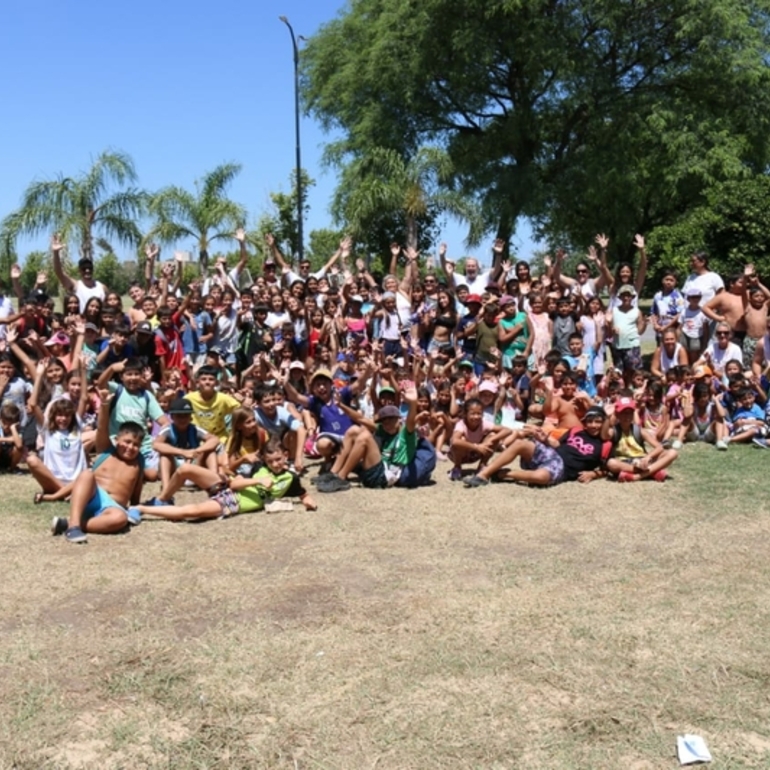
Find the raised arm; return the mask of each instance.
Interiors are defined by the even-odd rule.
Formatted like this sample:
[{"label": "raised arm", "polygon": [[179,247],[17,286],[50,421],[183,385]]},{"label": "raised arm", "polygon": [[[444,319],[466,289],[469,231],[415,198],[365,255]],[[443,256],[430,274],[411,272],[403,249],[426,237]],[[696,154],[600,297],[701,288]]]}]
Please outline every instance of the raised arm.
[{"label": "raised arm", "polygon": [[71,292],[75,290],[75,281],[64,272],[61,260],[61,252],[64,246],[58,233],[54,233],[51,241],[52,259],[54,271],[62,285],[66,290]]},{"label": "raised arm", "polygon": [[286,261],[278,246],[272,233],[267,233],[265,236],[265,242],[272,257],[281,268],[283,270],[290,269],[290,265]]},{"label": "raised arm", "polygon": [[596,254],[594,260],[599,270],[599,275],[595,282],[597,291],[606,286],[613,290],[614,279],[609,269],[607,262],[607,248],[610,240],[603,234],[598,234],[595,239],[598,246],[598,251],[589,249],[589,259],[592,259],[592,254]]},{"label": "raised arm", "polygon": [[634,245],[639,252],[640,257],[635,280],[634,285],[637,295],[641,297],[641,293],[646,277],[648,259],[645,246],[645,238],[640,234],[635,234]]},{"label": "raised arm", "polygon": [[505,240],[497,238],[493,245],[493,262],[490,277],[491,281],[496,282],[502,271],[503,256],[505,245]]},{"label": "raised arm", "polygon": [[20,279],[22,271],[21,266],[15,263],[11,268],[10,272],[12,285],[14,293],[19,303],[19,307],[20,309],[23,302],[24,302],[23,291]]},{"label": "raised arm", "polygon": [[155,262],[160,252],[159,247],[154,243],[150,243],[145,246],[145,253],[146,257],[145,266],[145,289],[148,290],[151,288],[154,275],[154,270]]},{"label": "raised arm", "polygon": [[[556,251],[551,278],[552,282],[556,283],[570,290],[577,285],[577,280],[568,276],[562,275],[562,267],[566,253],[562,248]],[[544,260],[547,269],[551,264],[550,255],[545,255]]]}]

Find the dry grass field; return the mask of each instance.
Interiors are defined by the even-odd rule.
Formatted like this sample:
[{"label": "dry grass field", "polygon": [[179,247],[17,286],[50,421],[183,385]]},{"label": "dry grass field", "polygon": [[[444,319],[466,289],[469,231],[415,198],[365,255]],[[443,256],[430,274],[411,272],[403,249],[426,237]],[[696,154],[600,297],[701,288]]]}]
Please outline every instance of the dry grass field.
[{"label": "dry grass field", "polygon": [[748,448],[721,454],[704,447],[688,447],[667,483],[570,485],[544,491],[501,484],[471,491],[449,483],[440,464],[435,486],[417,492],[353,490],[319,498],[320,511],[257,514],[198,525],[148,521],[124,536],[93,537],[77,547],[47,533],[51,515],[66,513],[66,504],[31,505],[34,486],[29,477],[2,477],[0,661],[0,767],[39,770],[43,768],[244,768],[630,768],[676,768],[675,735],[690,731],[706,737],[717,768],[770,768],[770,510],[768,504],[768,453]]}]

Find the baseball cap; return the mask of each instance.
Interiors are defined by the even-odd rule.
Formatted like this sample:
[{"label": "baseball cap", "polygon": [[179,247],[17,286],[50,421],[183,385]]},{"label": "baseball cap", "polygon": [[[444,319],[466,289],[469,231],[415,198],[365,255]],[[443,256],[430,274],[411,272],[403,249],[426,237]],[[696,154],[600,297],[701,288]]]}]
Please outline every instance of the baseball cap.
[{"label": "baseball cap", "polygon": [[392,405],[388,405],[381,408],[377,415],[377,421],[381,421],[390,418],[400,418],[401,415],[398,407]]},{"label": "baseball cap", "polygon": [[87,322],[84,326],[85,331],[94,331],[98,333],[100,331],[99,327],[95,324],[91,322]]},{"label": "baseball cap", "polygon": [[636,294],[635,290],[631,285],[625,284],[619,288],[617,292],[617,296],[630,295],[634,296]]},{"label": "baseball cap", "polygon": [[150,323],[146,321],[140,321],[136,326],[136,333],[145,333],[152,334],[152,327]]},{"label": "baseball cap", "polygon": [[381,299],[384,300],[396,299],[396,296],[394,292],[389,291],[385,291],[381,296]]},{"label": "baseball cap", "polygon": [[635,400],[630,397],[626,396],[618,399],[615,404],[615,411],[616,413],[630,409],[631,410],[635,410],[636,406]]},{"label": "baseball cap", "polygon": [[290,369],[299,369],[304,371],[305,370],[305,366],[303,362],[296,360],[295,360],[290,363],[289,368]]},{"label": "baseball cap", "polygon": [[474,366],[473,362],[467,359],[466,359],[459,361],[458,366],[463,367],[467,367],[474,368]]},{"label": "baseball cap", "polygon": [[328,369],[320,368],[314,372],[311,377],[311,384],[316,379],[320,377],[326,378],[331,381],[333,380],[332,373]]},{"label": "baseball cap", "polygon": [[465,303],[467,305],[473,303],[482,304],[482,299],[480,295],[476,294],[470,294],[466,296]]},{"label": "baseball cap", "polygon": [[492,381],[488,380],[484,380],[478,387],[478,392],[488,392],[497,393],[499,389],[498,384]]},{"label": "baseball cap", "polygon": [[516,298],[508,294],[504,294],[500,299],[498,303],[500,307],[504,307],[508,305],[516,303]]},{"label": "baseball cap", "polygon": [[355,295],[350,296],[348,300],[352,302],[363,303],[363,298],[362,296],[358,294],[353,294]]},{"label": "baseball cap", "polygon": [[169,414],[181,414],[192,415],[193,411],[192,405],[186,398],[176,398],[171,403],[169,407]]},{"label": "baseball cap", "polygon": [[696,379],[713,376],[713,371],[708,365],[703,364],[696,366],[693,370],[693,375]]},{"label": "baseball cap", "polygon": [[695,287],[692,287],[687,290],[686,295],[687,298],[696,297],[702,297],[702,291]]},{"label": "baseball cap", "polygon": [[395,389],[389,386],[384,386],[379,389],[378,394],[378,395],[389,394],[395,395],[396,393]]}]

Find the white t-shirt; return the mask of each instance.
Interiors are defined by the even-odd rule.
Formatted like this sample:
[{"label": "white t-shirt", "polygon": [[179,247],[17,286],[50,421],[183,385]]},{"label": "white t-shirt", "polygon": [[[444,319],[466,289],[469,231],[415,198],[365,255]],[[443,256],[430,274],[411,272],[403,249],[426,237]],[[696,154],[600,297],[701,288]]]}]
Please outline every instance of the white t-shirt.
[{"label": "white t-shirt", "polygon": [[688,308],[683,311],[682,318],[682,330],[685,336],[692,339],[697,339],[702,336],[704,324],[708,324],[709,320],[700,309],[694,311]]},{"label": "white t-shirt", "polygon": [[71,432],[56,430],[49,433],[47,426],[47,418],[48,410],[46,410],[46,420],[44,425],[38,429],[43,442],[43,463],[52,473],[56,479],[69,483],[78,477],[87,467],[86,459],[82,441],[82,421],[76,416],[77,427]]},{"label": "white t-shirt", "polygon": [[462,285],[466,285],[469,289],[469,293],[481,295],[486,291],[486,287],[489,286],[492,270],[487,270],[478,274],[476,278],[471,281],[464,275],[456,272],[452,274],[455,287]]},{"label": "white t-shirt", "polygon": [[709,271],[701,275],[693,274],[689,275],[685,282],[682,292],[683,296],[686,297],[689,289],[694,288],[701,292],[701,299],[700,306],[702,307],[716,295],[720,291],[724,289],[724,284],[720,276],[716,273]]},{"label": "white t-shirt", "polygon": [[315,278],[319,280],[327,276],[323,269],[313,272],[309,272],[307,276],[303,277],[290,269],[289,269],[283,273],[287,285],[290,286],[297,281],[306,282],[311,277]]},{"label": "white t-shirt", "polygon": [[715,374],[719,376],[723,375],[726,364],[731,361],[737,361],[742,363],[743,359],[742,350],[737,344],[730,342],[725,349],[720,348],[717,341],[713,341],[707,347],[703,354],[703,358],[707,358]]},{"label": "white t-shirt", "polygon": [[[10,298],[6,296],[0,296],[0,319],[5,319],[12,315],[14,312],[13,304]],[[0,340],[4,340],[6,337],[7,324],[0,324]]]},{"label": "white t-shirt", "polygon": [[87,287],[82,280],[78,280],[74,282],[75,284],[75,294],[77,295],[80,305],[80,312],[84,314],[87,303],[90,299],[95,297],[104,302],[106,295],[106,289],[104,285],[96,280],[94,287]]}]

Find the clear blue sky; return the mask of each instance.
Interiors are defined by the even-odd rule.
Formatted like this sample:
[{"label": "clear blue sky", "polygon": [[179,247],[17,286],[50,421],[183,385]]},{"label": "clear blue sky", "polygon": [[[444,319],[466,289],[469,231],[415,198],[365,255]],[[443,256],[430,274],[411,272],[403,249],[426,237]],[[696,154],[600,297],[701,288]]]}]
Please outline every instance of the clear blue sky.
[{"label": "clear blue sky", "polygon": [[[23,191],[32,180],[80,173],[102,149],[120,149],[133,157],[143,189],[154,190],[172,183],[192,190],[196,177],[224,161],[242,162],[243,170],[231,189],[231,197],[247,207],[254,223],[261,212],[269,209],[268,192],[288,188],[294,157],[293,65],[290,35],[278,16],[287,15],[297,35],[310,36],[342,8],[341,0],[260,0],[251,4],[226,0],[216,3],[141,0],[117,4],[82,0],[76,3],[30,0],[5,4],[0,34],[0,121],[3,139],[0,145],[0,219],[18,207]],[[303,166],[318,183],[309,193],[310,214],[305,231],[331,225],[328,208],[335,183],[335,171],[323,169],[320,162],[325,136],[311,118],[301,119]],[[463,253],[464,227],[450,222],[443,236],[455,256]],[[47,237],[19,242],[20,257],[33,248],[47,248]],[[513,244],[526,259],[533,247],[524,231]],[[483,262],[488,261],[491,239],[475,250]]]}]

